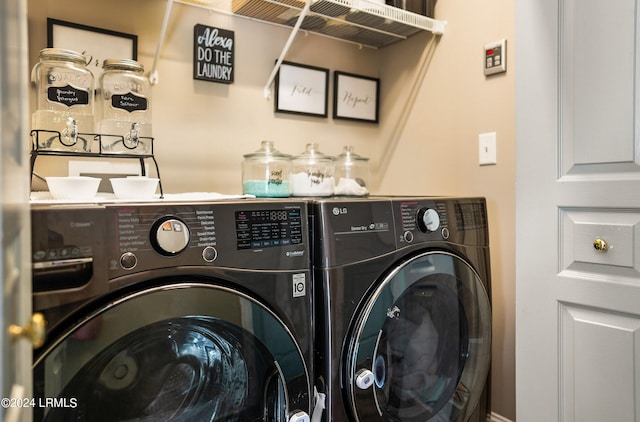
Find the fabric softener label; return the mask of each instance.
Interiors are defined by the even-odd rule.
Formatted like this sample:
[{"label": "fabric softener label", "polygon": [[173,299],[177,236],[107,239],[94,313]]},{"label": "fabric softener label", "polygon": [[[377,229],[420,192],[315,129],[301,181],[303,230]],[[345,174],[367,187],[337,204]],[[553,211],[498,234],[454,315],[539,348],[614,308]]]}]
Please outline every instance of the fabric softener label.
[{"label": "fabric softener label", "polygon": [[148,106],[147,99],[129,92],[130,93],[124,94],[112,95],[111,100],[111,104],[113,108],[118,109],[124,110],[129,112],[138,111],[143,111],[147,110]]}]

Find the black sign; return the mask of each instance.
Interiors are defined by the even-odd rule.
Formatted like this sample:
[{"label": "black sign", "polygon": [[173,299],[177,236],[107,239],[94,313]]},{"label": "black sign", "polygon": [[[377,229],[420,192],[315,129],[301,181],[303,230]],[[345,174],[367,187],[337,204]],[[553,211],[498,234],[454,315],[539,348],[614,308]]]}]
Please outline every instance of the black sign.
[{"label": "black sign", "polygon": [[63,104],[69,107],[76,105],[85,105],[89,104],[89,93],[85,90],[75,88],[69,85],[62,87],[49,87],[47,90],[47,96],[49,101]]},{"label": "black sign", "polygon": [[119,109],[125,110],[129,112],[138,111],[142,111],[147,110],[147,99],[143,97],[138,96],[132,93],[121,95],[112,94],[112,107]]},{"label": "black sign", "polygon": [[233,83],[234,32],[232,31],[196,24],[194,28],[194,71],[193,78],[199,80],[204,80],[225,83]]}]

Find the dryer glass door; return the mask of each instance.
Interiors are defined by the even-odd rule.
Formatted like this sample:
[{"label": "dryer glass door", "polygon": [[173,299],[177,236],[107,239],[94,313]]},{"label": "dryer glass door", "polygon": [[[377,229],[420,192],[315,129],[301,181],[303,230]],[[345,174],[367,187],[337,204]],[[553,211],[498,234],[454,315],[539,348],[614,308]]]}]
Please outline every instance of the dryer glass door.
[{"label": "dryer glass door", "polygon": [[358,317],[348,350],[345,373],[348,399],[359,420],[412,421],[464,421],[470,415],[482,392],[488,372],[490,360],[491,318],[490,303],[482,281],[470,265],[455,255],[443,252],[428,252],[403,262],[384,279],[370,297]]},{"label": "dryer glass door", "polygon": [[35,420],[62,421],[222,421],[287,421],[296,410],[310,411],[309,376],[300,350],[290,332],[279,318],[258,302],[236,291],[210,285],[184,283],[141,291],[107,304],[82,318],[76,325],[61,335],[35,362],[35,392],[39,404]]}]

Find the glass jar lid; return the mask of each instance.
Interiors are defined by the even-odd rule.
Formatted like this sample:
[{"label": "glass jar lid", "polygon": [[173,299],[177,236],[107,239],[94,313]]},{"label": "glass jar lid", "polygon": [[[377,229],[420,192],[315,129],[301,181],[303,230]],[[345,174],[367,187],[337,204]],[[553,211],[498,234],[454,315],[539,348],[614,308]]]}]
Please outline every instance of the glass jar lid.
[{"label": "glass jar lid", "polygon": [[60,60],[69,61],[80,64],[86,65],[86,58],[81,54],[75,51],[66,49],[58,48],[46,48],[41,50],[39,56],[41,60]]},{"label": "glass jar lid", "polygon": [[347,164],[351,164],[355,162],[359,162],[363,163],[369,161],[369,158],[363,157],[353,152],[354,148],[351,146],[345,146],[342,153],[336,157],[336,161],[342,163]]},{"label": "glass jar lid", "polygon": [[144,68],[142,64],[134,60],[128,59],[104,59],[102,67],[105,70],[123,70],[137,72],[144,72]]},{"label": "glass jar lid", "polygon": [[318,144],[316,143],[308,143],[304,152],[298,156],[293,159],[296,161],[303,161],[306,163],[312,164],[320,162],[333,162],[333,157],[327,155],[319,151]]},{"label": "glass jar lid", "polygon": [[264,157],[290,160],[292,156],[282,153],[276,149],[275,149],[273,141],[262,141],[259,149],[251,153],[243,155],[244,158],[264,158]]}]

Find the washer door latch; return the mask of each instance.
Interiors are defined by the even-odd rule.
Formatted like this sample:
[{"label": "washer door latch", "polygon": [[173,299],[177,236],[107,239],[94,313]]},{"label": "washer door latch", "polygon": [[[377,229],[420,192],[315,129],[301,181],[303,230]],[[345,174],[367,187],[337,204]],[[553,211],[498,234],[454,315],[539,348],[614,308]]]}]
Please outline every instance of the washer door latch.
[{"label": "washer door latch", "polygon": [[355,383],[358,388],[363,390],[369,388],[374,382],[374,375],[371,370],[365,369],[361,369],[356,375]]}]

